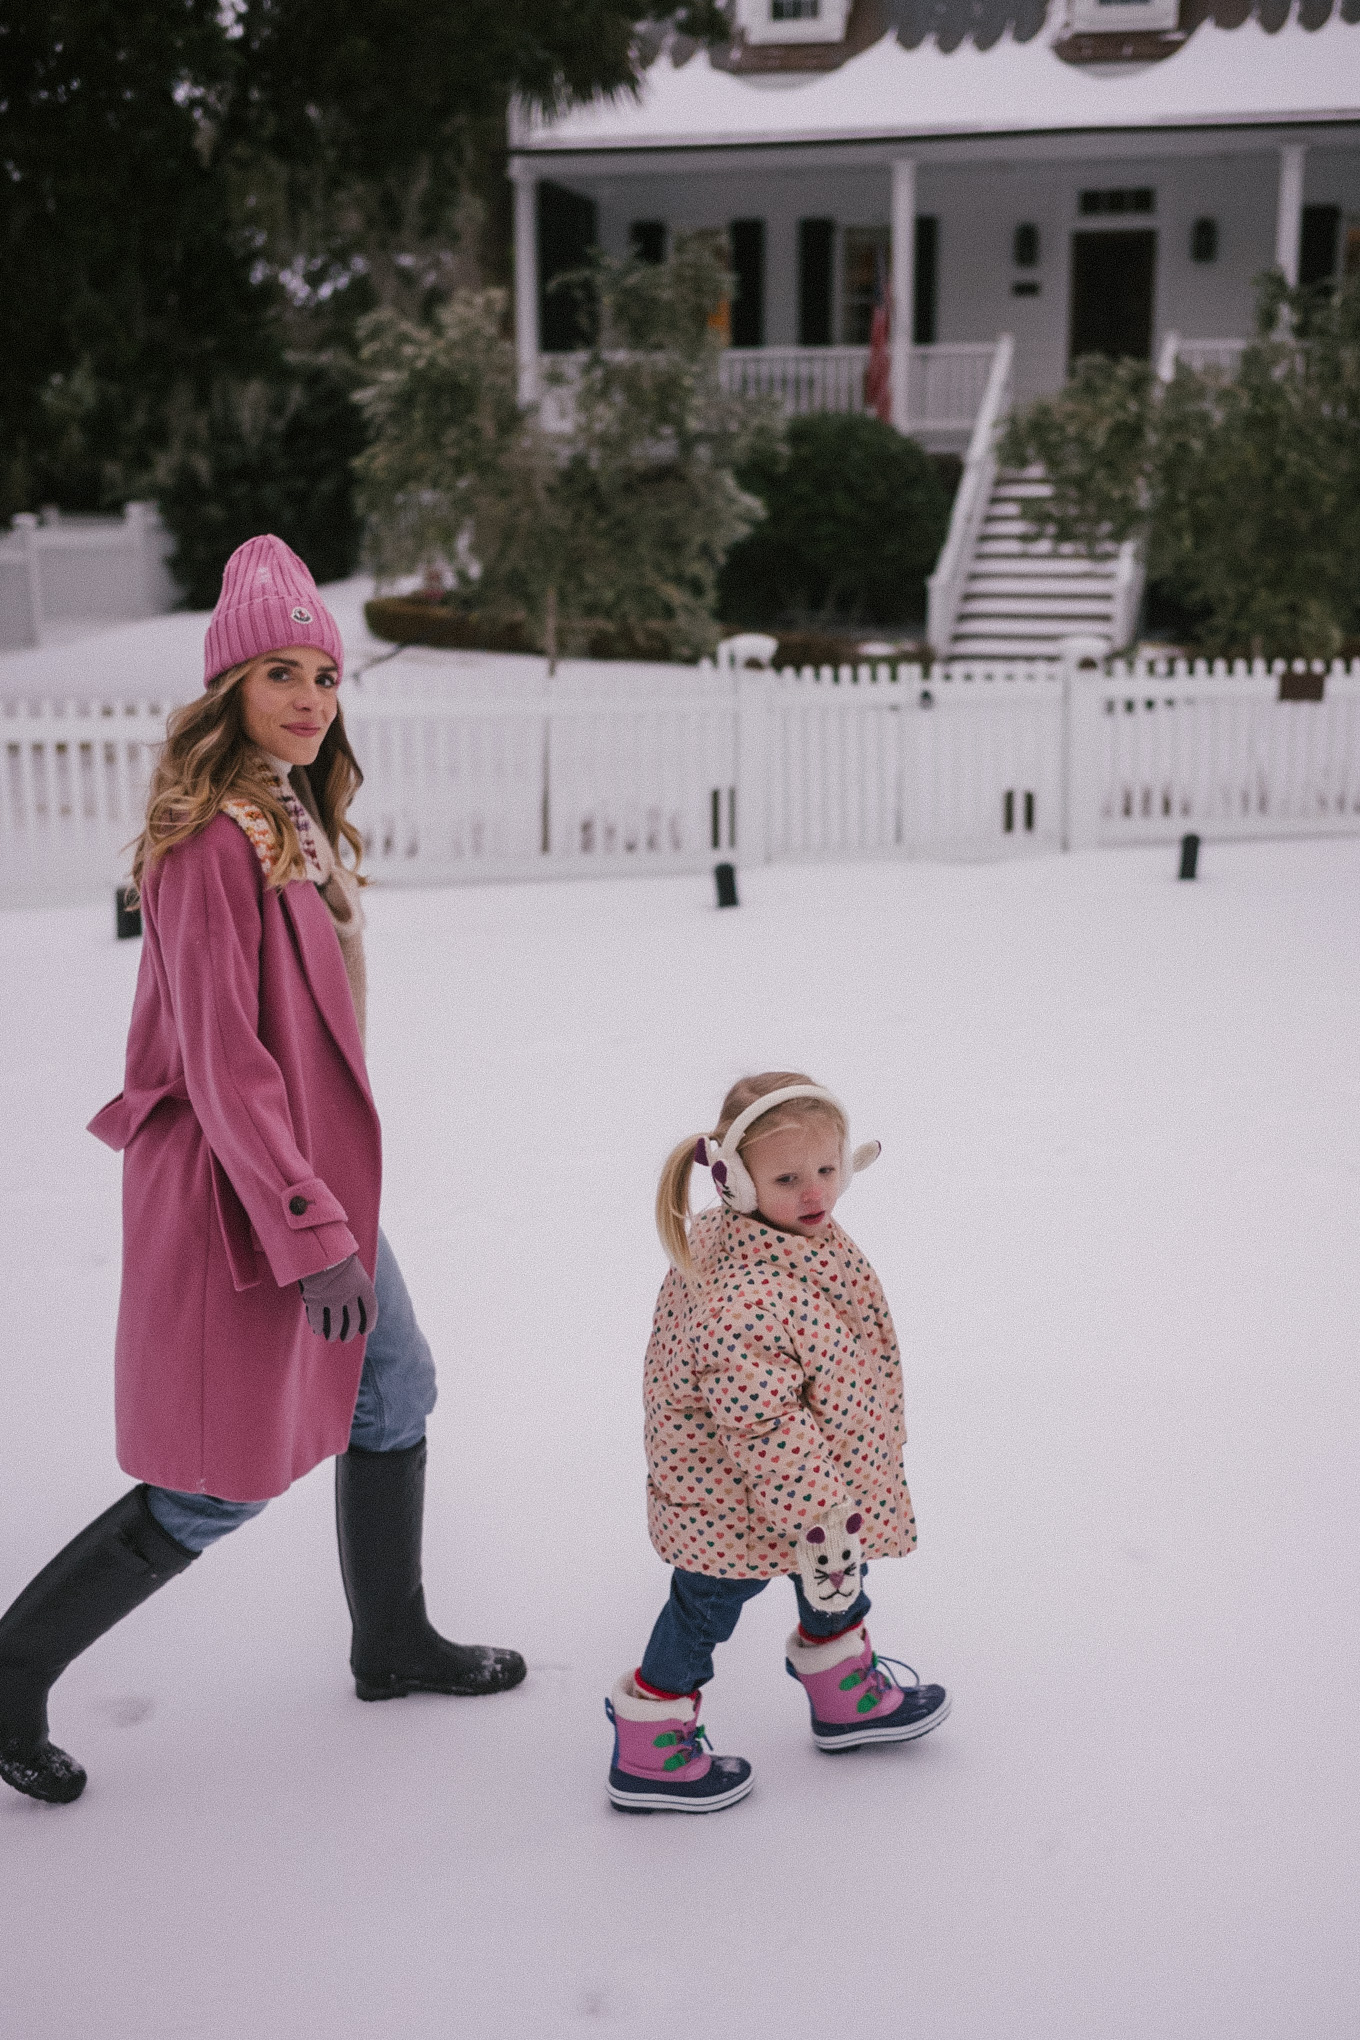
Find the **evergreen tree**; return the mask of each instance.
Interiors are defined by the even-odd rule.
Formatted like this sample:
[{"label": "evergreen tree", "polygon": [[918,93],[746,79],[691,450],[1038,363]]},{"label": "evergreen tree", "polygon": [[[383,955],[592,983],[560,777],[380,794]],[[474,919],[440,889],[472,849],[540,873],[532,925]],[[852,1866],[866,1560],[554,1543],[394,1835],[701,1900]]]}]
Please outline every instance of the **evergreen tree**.
[{"label": "evergreen tree", "polygon": [[[635,82],[635,23],[648,9],[619,0],[341,0],[0,0],[0,463],[0,520],[51,501],[67,509],[109,508],[149,489],[161,495],[180,541],[180,571],[200,594],[213,549],[311,495],[314,514],[281,532],[335,557],[352,554],[356,527],[345,480],[354,434],[333,429],[347,386],[343,364],[358,319],[379,304],[403,300],[422,315],[504,224],[503,123],[512,94],[551,104]],[[711,33],[722,21],[708,0],[696,0],[693,25]],[[314,487],[300,491],[289,476],[305,452]]]}]

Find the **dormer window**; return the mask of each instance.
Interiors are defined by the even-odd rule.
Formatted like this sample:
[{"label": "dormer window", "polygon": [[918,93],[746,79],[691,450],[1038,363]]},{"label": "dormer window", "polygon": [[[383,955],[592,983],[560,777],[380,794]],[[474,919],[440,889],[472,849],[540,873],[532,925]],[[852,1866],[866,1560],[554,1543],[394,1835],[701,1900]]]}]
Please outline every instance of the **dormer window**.
[{"label": "dormer window", "polygon": [[760,44],[837,43],[844,40],[851,0],[735,0],[735,24],[748,45]]},{"label": "dormer window", "polygon": [[1132,31],[1164,31],[1177,29],[1181,0],[1069,0],[1069,28],[1075,34],[1122,34]]}]

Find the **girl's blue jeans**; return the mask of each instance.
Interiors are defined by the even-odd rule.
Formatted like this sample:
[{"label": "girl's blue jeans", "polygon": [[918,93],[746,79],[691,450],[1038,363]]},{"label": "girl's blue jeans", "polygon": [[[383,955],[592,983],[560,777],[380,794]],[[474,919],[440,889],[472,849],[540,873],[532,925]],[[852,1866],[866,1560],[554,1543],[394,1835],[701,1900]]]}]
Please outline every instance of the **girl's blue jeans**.
[{"label": "girl's blue jeans", "polygon": [[[418,1325],[401,1271],[388,1242],[380,1230],[374,1282],[379,1320],[368,1339],[349,1443],[372,1452],[400,1451],[416,1444],[425,1436],[425,1420],[437,1400],[436,1373],[430,1349]],[[197,1554],[266,1508],[266,1501],[240,1502],[148,1485],[147,1503],[158,1524],[179,1544]]]},{"label": "girl's blue jeans", "polygon": [[[656,1622],[638,1670],[644,1682],[670,1694],[688,1694],[714,1677],[713,1645],[730,1639],[744,1604],[771,1584],[768,1579],[718,1578],[677,1569],[673,1572],[670,1595]],[[804,1596],[800,1576],[792,1575],[800,1622],[807,1635],[829,1637],[856,1625],[866,1617],[872,1604],[863,1589],[849,1609],[833,1616],[813,1609]],[[865,1565],[861,1577],[868,1577]]]}]

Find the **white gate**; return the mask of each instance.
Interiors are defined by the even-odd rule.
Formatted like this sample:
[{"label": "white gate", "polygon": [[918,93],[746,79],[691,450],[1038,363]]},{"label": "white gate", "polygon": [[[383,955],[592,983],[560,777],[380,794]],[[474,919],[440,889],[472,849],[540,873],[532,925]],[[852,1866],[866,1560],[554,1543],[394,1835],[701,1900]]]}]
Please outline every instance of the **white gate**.
[{"label": "white gate", "polygon": [[1108,675],[1097,672],[1074,675],[1071,705],[1071,844],[1078,845],[1166,841],[1191,832],[1215,839],[1360,832],[1360,664],[1237,665],[1116,663]]},{"label": "white gate", "polygon": [[740,852],[749,861],[877,855],[992,857],[1060,847],[1062,829],[1060,772],[1063,693],[1061,673],[1051,665],[958,665],[925,673],[919,665],[880,666],[742,678],[740,708]]}]

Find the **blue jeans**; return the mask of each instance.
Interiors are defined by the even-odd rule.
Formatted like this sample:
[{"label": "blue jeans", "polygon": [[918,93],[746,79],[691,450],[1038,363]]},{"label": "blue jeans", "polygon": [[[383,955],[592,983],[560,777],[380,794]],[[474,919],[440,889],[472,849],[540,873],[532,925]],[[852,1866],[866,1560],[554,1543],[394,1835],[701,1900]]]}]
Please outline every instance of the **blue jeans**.
[{"label": "blue jeans", "polygon": [[[714,1677],[713,1645],[730,1639],[744,1604],[771,1584],[768,1579],[718,1578],[677,1569],[673,1572],[670,1595],[654,1627],[638,1671],[647,1684],[669,1694],[688,1694]],[[833,1636],[864,1620],[872,1604],[863,1589],[848,1611],[832,1615],[814,1610],[805,1598],[798,1574],[792,1575],[801,1626],[809,1636]]]},{"label": "blue jeans", "polygon": [[[380,1230],[374,1284],[378,1306],[378,1323],[368,1339],[349,1443],[374,1453],[401,1450],[417,1444],[425,1435],[425,1419],[434,1406],[437,1393],[435,1369],[429,1346],[420,1330],[399,1266],[384,1235]],[[268,1502],[239,1502],[148,1485],[147,1502],[155,1521],[178,1543],[197,1554],[263,1510]]]}]

